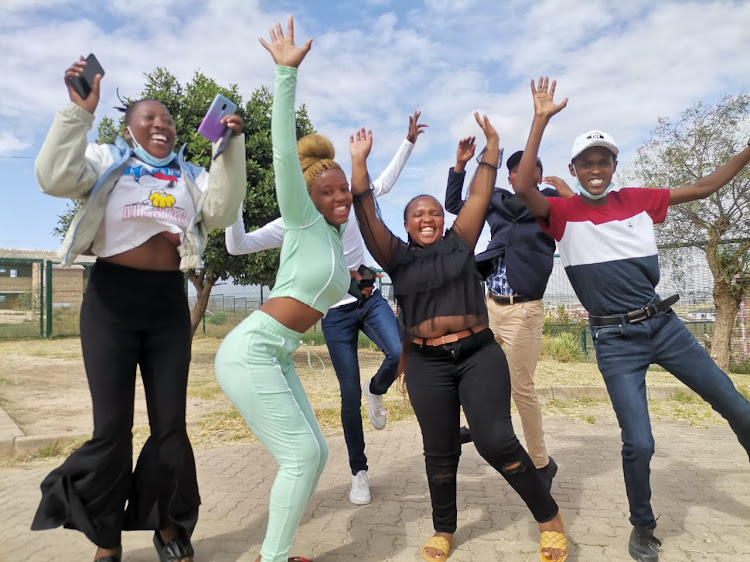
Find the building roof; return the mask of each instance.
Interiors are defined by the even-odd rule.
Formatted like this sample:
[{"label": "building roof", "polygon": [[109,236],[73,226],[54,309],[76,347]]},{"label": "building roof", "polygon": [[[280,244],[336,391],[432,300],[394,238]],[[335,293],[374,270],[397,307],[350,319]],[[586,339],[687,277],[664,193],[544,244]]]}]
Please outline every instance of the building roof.
[{"label": "building roof", "polygon": [[[56,262],[60,261],[55,250],[40,250],[22,249],[0,248],[0,260],[9,261],[14,259],[27,260],[44,260]],[[96,256],[86,256],[80,255],[75,262],[79,263],[92,263],[96,261]]]}]

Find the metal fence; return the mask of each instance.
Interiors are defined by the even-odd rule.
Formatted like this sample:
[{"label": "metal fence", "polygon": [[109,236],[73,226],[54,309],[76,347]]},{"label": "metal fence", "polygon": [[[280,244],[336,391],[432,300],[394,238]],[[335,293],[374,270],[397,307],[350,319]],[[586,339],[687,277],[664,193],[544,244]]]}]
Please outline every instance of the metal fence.
[{"label": "metal fence", "polygon": [[79,322],[80,308],[92,261],[84,261],[68,266],[63,266],[53,260],[14,258],[0,258],[0,339],[71,336],[79,334]]},{"label": "metal fence", "polygon": [[[64,267],[50,259],[16,259],[0,258],[0,339],[71,336],[79,333],[80,306],[93,260],[84,258],[72,266]],[[712,300],[713,280],[702,252],[692,249],[661,249],[662,276],[656,290],[664,297],[678,292],[682,298],[673,308],[702,345],[713,333],[715,311]],[[587,315],[572,289],[560,260],[557,256],[544,299],[547,316],[545,332],[551,334],[568,331],[580,338],[582,348],[591,357],[593,348],[586,321]],[[245,295],[237,294],[238,288],[234,286],[232,295],[216,292],[223,287],[215,287],[209,301],[200,332],[221,338],[263,303],[263,296],[256,288]],[[750,355],[747,329],[750,322],[750,300],[740,308],[731,344],[733,364],[748,363]],[[385,273],[378,281],[381,292],[396,311],[396,305],[390,280]],[[190,300],[191,308],[195,301],[194,295]]]}]

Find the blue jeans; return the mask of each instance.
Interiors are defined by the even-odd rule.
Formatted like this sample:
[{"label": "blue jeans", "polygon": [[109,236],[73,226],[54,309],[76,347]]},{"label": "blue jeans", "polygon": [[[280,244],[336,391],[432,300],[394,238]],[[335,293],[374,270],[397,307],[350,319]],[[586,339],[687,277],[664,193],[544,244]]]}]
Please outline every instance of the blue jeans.
[{"label": "blue jeans", "polygon": [[591,328],[598,363],[620,425],[623,444],[622,453],[625,484],[631,513],[630,522],[634,525],[655,528],[656,524],[651,506],[650,459],[655,451],[648,410],[645,378],[648,367],[653,363],[660,365],[708,402],[714,409],[727,420],[744,448],[750,455],[750,403],[737,391],[729,378],[714,362],[670,308],[640,323]]},{"label": "blue jeans", "polygon": [[341,416],[352,474],[368,469],[362,425],[360,375],[357,351],[359,329],[377,345],[386,356],[377,372],[370,382],[370,391],[377,395],[385,394],[395,379],[402,349],[396,317],[387,301],[383,298],[379,291],[375,290],[370,298],[365,301],[360,308],[356,302],[330,309],[322,321],[323,332],[333,366],[340,385],[341,397]]}]

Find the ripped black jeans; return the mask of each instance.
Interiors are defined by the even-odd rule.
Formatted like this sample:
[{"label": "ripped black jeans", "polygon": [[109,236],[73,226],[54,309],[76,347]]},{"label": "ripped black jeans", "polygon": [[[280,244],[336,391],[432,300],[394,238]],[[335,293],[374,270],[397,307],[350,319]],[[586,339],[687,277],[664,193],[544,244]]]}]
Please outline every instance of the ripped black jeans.
[{"label": "ripped black jeans", "polygon": [[501,347],[495,342],[492,332],[488,329],[451,344],[435,347],[411,344],[408,349],[406,367],[406,382],[410,399],[422,431],[426,469],[432,505],[435,532],[455,533],[457,526],[456,477],[461,450],[459,431],[460,423],[460,407],[463,406],[477,450],[484,459],[501,474],[516,491],[529,508],[537,522],[547,522],[558,514],[558,506],[545,487],[543,479],[514,433],[510,413],[511,388],[507,361]]}]

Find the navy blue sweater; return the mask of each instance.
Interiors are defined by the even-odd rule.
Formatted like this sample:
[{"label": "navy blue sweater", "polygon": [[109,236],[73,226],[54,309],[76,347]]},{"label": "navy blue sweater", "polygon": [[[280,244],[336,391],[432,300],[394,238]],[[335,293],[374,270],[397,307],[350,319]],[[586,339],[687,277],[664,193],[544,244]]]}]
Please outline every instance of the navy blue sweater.
[{"label": "navy blue sweater", "polygon": [[[555,242],[553,238],[542,231],[537,222],[536,218],[512,192],[495,187],[486,217],[491,230],[491,240],[486,250],[476,256],[478,270],[485,279],[493,273],[492,259],[498,257],[504,258],[506,266],[506,274],[509,285],[517,294],[536,299],[542,299],[550,275],[552,271]],[[457,215],[464,204],[462,194],[465,172],[456,173],[452,167],[449,172],[445,200],[445,210]],[[540,192],[549,197],[559,197],[558,192],[552,188],[546,188]]]}]

